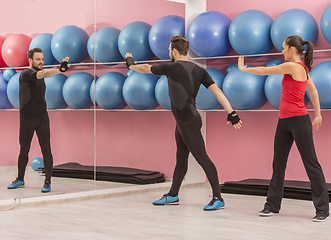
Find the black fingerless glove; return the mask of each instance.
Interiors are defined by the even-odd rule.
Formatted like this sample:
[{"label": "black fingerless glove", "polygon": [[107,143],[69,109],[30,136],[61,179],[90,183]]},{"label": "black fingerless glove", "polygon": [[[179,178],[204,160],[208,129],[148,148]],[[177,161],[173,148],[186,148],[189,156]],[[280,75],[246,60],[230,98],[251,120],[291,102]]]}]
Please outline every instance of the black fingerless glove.
[{"label": "black fingerless glove", "polygon": [[128,57],[124,60],[126,60],[126,64],[128,69],[129,69],[131,65],[136,65],[136,63],[134,62],[132,57]]},{"label": "black fingerless glove", "polygon": [[[232,124],[233,125],[237,124],[240,120],[239,116],[238,115],[235,111],[232,111],[232,112],[228,114],[227,121],[230,121]],[[232,115],[236,114],[235,116]]]},{"label": "black fingerless glove", "polygon": [[68,68],[68,62],[66,61],[62,61],[61,64],[60,69],[59,67],[60,72],[64,72],[68,70],[69,66]]}]

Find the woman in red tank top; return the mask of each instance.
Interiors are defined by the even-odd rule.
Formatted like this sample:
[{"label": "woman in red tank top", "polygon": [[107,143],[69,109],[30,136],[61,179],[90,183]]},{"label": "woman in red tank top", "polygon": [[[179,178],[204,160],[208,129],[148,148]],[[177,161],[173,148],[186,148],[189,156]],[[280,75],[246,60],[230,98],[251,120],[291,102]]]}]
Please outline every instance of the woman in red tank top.
[{"label": "woman in red tank top", "polygon": [[[297,36],[290,36],[284,40],[282,53],[286,62],[280,65],[271,67],[257,67],[247,68],[244,64],[244,57],[240,56],[238,60],[238,66],[240,71],[259,75],[284,75],[282,83],[281,99],[279,109],[279,119],[275,135],[274,144],[273,172],[268,191],[267,199],[263,210],[259,212],[259,216],[270,216],[278,214],[281,207],[281,203],[283,195],[286,164],[290,150],[294,141],[298,148],[305,168],[311,184],[312,199],[316,210],[316,214],[312,221],[320,222],[325,221],[329,218],[329,200],[328,191],[324,175],[316,156],[313,139],[312,129],[318,130],[322,123],[322,119],[319,100],[318,93],[314,84],[309,76],[308,72],[312,70],[313,54],[313,44],[308,41],[303,41],[301,37]],[[315,119],[311,122],[304,103],[304,98],[306,89],[309,91],[314,109]],[[304,58],[305,65],[301,62],[301,56],[304,50],[304,45],[308,45]]]}]

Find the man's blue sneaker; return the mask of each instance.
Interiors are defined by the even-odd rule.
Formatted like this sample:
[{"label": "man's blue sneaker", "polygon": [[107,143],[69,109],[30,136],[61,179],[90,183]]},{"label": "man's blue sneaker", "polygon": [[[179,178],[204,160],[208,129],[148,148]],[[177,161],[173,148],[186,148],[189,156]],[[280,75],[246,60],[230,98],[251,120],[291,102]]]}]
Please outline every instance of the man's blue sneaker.
[{"label": "man's blue sneaker", "polygon": [[24,180],[22,181],[17,178],[6,188],[10,189],[21,188],[25,187],[25,184]]},{"label": "man's blue sneaker", "polygon": [[41,192],[46,193],[51,191],[51,185],[50,181],[47,181],[47,179],[44,183],[44,185],[41,191]]},{"label": "man's blue sneaker", "polygon": [[225,204],[223,199],[222,198],[214,197],[213,197],[209,204],[206,205],[203,209],[203,210],[207,211],[211,211],[225,208]]},{"label": "man's blue sneaker", "polygon": [[157,200],[152,203],[155,205],[179,205],[179,198],[178,196],[172,197],[167,194],[164,194],[161,199]]}]

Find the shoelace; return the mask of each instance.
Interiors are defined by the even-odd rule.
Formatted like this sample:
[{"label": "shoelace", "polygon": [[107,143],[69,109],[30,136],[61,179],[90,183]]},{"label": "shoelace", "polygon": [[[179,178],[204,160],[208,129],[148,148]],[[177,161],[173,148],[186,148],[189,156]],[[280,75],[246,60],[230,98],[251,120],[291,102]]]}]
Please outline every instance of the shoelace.
[{"label": "shoelace", "polygon": [[215,197],[209,196],[213,198],[212,199],[208,205],[213,205],[217,200],[221,200],[219,198]]},{"label": "shoelace", "polygon": [[17,177],[12,183],[12,185],[15,184],[20,181]]}]

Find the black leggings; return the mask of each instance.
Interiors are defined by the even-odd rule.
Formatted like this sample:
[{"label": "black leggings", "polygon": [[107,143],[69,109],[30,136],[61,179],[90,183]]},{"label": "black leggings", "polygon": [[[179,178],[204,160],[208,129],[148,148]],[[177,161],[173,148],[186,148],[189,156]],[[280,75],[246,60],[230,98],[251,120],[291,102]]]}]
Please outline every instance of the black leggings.
[{"label": "black leggings", "polygon": [[50,181],[52,173],[53,163],[53,159],[51,151],[50,140],[50,134],[49,119],[47,114],[41,117],[32,119],[20,119],[20,129],[19,136],[20,148],[20,152],[18,160],[18,179],[23,181],[24,177],[26,168],[28,161],[28,155],[30,148],[31,143],[33,136],[35,130],[36,132],[43,156],[44,165],[45,171],[45,180]]},{"label": "black leggings", "polygon": [[175,133],[176,144],[177,146],[176,160],[176,164],[173,176],[173,180],[171,188],[169,192],[169,196],[177,196],[182,182],[186,174],[188,166],[188,158],[190,151],[196,160],[202,167],[211,185],[213,193],[213,196],[221,197],[218,176],[217,171],[215,166],[211,160],[208,156],[206,152],[205,145],[201,132],[202,122],[200,115],[194,117],[183,121],[177,121]]},{"label": "black leggings", "polygon": [[285,172],[288,156],[294,140],[295,141],[311,184],[312,199],[317,212],[329,212],[329,198],[326,183],[322,169],[317,159],[314,146],[311,120],[308,114],[304,116],[294,117],[279,120],[276,131],[274,142],[274,148],[273,171],[272,178],[269,187],[265,208],[274,212],[278,212],[281,207],[281,201],[283,196]]}]

